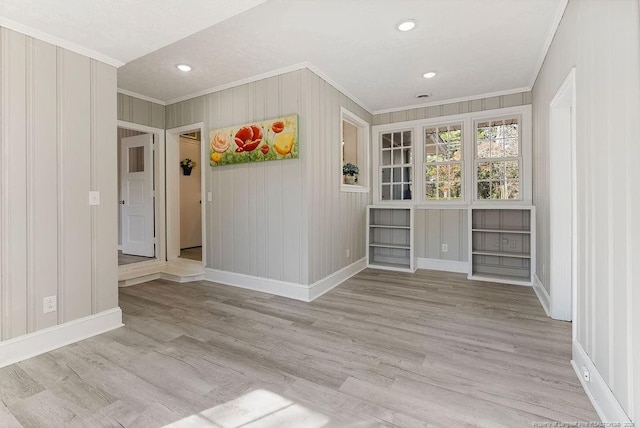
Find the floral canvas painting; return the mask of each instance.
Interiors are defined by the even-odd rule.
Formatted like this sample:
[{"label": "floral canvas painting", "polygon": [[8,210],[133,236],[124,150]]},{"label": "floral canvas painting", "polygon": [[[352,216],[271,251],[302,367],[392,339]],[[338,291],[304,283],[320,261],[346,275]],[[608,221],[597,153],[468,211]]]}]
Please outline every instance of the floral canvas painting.
[{"label": "floral canvas painting", "polygon": [[298,114],[221,129],[211,130],[209,136],[210,158],[210,165],[215,166],[241,163],[298,158]]}]

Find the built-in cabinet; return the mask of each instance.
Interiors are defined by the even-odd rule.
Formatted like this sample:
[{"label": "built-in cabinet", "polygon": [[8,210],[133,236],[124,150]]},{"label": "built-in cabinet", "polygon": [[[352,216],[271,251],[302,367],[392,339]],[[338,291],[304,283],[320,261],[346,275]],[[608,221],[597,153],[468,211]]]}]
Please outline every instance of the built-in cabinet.
[{"label": "built-in cabinet", "polygon": [[367,250],[368,266],[376,268],[414,272],[415,268],[413,231],[414,217],[413,207],[387,206],[369,206],[367,210]]},{"label": "built-in cabinet", "polygon": [[469,279],[473,279],[526,285],[530,285],[532,281],[532,269],[534,265],[535,248],[534,241],[535,209],[531,206],[469,207]]}]

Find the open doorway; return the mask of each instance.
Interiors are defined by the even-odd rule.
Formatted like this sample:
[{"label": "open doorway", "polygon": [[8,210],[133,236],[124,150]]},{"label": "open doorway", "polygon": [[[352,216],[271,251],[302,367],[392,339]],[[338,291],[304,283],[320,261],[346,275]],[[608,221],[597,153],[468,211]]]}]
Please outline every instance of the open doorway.
[{"label": "open doorway", "polygon": [[[172,262],[178,262],[182,264],[197,264],[201,266],[206,266],[206,224],[204,214],[205,210],[204,185],[206,167],[205,156],[206,148],[202,141],[204,123],[199,123],[166,130],[166,192],[167,236],[167,261]],[[196,164],[191,168],[187,168],[190,161]]]},{"label": "open doorway", "polygon": [[203,167],[200,162],[201,144],[201,132],[197,131],[179,135],[179,154],[181,171],[180,180],[180,258],[202,262],[202,217],[201,182],[199,173]]},{"label": "open doorway", "polygon": [[576,295],[577,238],[577,220],[576,201],[577,197],[575,164],[576,142],[576,126],[575,70],[573,68],[550,103],[549,132],[549,143],[553,150],[550,159],[550,226],[550,255],[549,310],[552,318],[571,321],[575,313]]},{"label": "open doorway", "polygon": [[158,176],[160,172],[159,165],[159,155],[156,149],[164,136],[155,129],[119,121],[117,131],[118,228],[118,263],[120,267],[158,261],[163,255],[163,246],[159,244],[158,233],[162,228],[163,218],[159,214],[159,204],[156,192],[157,183],[161,182]]}]

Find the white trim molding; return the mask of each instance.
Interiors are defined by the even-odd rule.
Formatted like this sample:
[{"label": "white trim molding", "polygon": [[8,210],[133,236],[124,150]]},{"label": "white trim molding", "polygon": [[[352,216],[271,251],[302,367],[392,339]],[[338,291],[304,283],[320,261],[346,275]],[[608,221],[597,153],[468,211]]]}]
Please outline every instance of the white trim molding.
[{"label": "white trim molding", "polygon": [[309,286],[309,302],[314,300],[339,285],[343,282],[365,269],[367,267],[366,258],[363,258],[355,262],[314,283]]},{"label": "white trim molding", "polygon": [[396,107],[384,109],[376,110],[372,112],[373,115],[377,115],[427,107],[444,105],[449,104],[483,99],[528,92],[532,90],[531,85],[526,87],[523,87],[474,95],[463,97],[431,101],[426,103],[421,103]]},{"label": "white trim molding", "polygon": [[54,45],[107,64],[117,68],[125,64],[124,62],[108,56],[96,51],[42,31],[16,22],[0,16],[0,26],[49,43]]},{"label": "white trim molding", "polygon": [[166,102],[165,102],[161,100],[157,99],[132,91],[120,88],[118,88],[117,91],[118,93],[136,98],[146,101],[164,106],[166,106]]},{"label": "white trim molding", "polygon": [[538,276],[536,271],[533,276],[534,281],[533,282],[533,288],[547,316],[551,318],[550,311],[550,297],[547,291]]},{"label": "white trim molding", "polygon": [[5,341],[0,342],[0,368],[22,361],[53,350],[115,329],[123,326],[121,309],[118,307],[52,327]]},{"label": "white trim molding", "polygon": [[205,281],[217,283],[285,297],[306,302],[310,302],[324,294],[359,272],[366,268],[366,259],[363,258],[310,285],[306,285],[295,283],[219,270],[209,268],[205,268]]},{"label": "white trim molding", "polygon": [[424,269],[457,273],[462,273],[467,274],[469,270],[469,263],[464,261],[443,260],[439,259],[421,258],[417,258],[417,269]]},{"label": "white trim molding", "polygon": [[[584,349],[578,341],[574,339],[573,344],[573,358],[571,363],[585,391],[602,422],[607,423],[630,423],[630,419],[618,402],[613,393]],[[587,369],[589,373],[590,381],[585,380],[584,373]]]}]

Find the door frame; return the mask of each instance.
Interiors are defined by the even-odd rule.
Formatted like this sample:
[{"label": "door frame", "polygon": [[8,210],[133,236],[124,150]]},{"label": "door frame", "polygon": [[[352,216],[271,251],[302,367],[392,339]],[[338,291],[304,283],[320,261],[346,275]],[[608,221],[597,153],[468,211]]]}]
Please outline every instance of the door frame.
[{"label": "door frame", "polygon": [[[575,69],[573,67],[549,104],[549,147],[554,149],[550,150],[549,169],[549,211],[550,231],[549,310],[552,318],[569,321],[575,319],[577,306],[577,189],[576,162],[576,84]],[[573,335],[575,339],[576,322],[573,322]]]},{"label": "door frame", "polygon": [[154,205],[156,246],[155,251],[155,259],[118,267],[128,269],[132,265],[139,266],[146,263],[151,263],[155,264],[158,260],[162,261],[166,260],[166,256],[165,233],[166,229],[165,202],[165,159],[165,133],[164,129],[156,128],[124,121],[118,120],[116,127],[145,133],[154,134],[154,150],[155,154],[154,159],[154,184],[155,198]]},{"label": "door frame", "polygon": [[[201,151],[199,160],[201,185],[202,253],[202,266],[206,267],[207,254],[206,213],[206,189],[205,170],[207,163],[204,122],[196,123],[166,130],[166,199],[167,261],[177,261],[180,254],[180,173],[179,138],[181,134],[197,131],[201,131]],[[184,259],[178,261],[187,263],[196,262]]]}]

